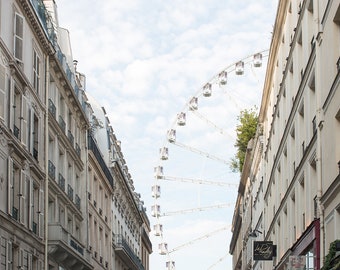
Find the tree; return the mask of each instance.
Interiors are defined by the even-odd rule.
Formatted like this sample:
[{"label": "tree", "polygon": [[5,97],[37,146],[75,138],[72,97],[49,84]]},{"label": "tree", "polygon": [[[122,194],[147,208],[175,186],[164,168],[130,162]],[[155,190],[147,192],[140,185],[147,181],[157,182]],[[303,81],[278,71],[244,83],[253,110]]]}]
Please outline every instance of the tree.
[{"label": "tree", "polygon": [[245,157],[249,140],[254,137],[257,129],[258,121],[257,109],[256,106],[253,108],[248,110],[246,109],[241,111],[238,119],[239,123],[236,128],[237,137],[236,142],[234,145],[237,149],[237,151],[234,158],[231,159],[230,169],[234,172],[242,172]]}]

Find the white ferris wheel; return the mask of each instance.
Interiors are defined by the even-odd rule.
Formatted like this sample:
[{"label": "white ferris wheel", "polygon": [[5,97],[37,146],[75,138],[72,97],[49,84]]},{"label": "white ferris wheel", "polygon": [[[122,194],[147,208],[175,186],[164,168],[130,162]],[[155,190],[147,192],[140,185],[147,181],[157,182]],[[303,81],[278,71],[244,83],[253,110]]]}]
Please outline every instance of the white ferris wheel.
[{"label": "white ferris wheel", "polygon": [[[265,61],[268,56],[268,49],[253,54],[235,62],[219,72],[203,85],[193,96],[189,97],[183,108],[177,115],[171,126],[167,131],[163,145],[159,148],[159,160],[154,169],[154,180],[151,188],[153,200],[151,208],[151,214],[153,218],[152,231],[158,242],[154,252],[158,252],[160,260],[164,260],[164,270],[189,269],[183,266],[185,260],[192,262],[190,269],[215,269],[227,259],[231,234],[231,224],[239,180],[239,175],[232,172],[229,165],[236,152],[234,145],[236,141],[236,127],[241,110],[252,109],[260,104],[266,66]],[[204,260],[199,254],[202,249],[206,250],[204,262],[209,261],[209,266],[199,262]]]}]

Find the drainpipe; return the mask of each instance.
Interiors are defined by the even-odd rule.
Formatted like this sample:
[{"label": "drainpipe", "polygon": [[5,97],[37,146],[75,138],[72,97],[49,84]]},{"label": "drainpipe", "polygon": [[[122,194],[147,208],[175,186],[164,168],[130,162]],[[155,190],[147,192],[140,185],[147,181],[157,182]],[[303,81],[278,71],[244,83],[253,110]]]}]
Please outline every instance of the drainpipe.
[{"label": "drainpipe", "polygon": [[50,80],[49,71],[49,55],[47,55],[46,60],[45,67],[46,65],[45,72],[45,120],[45,174],[45,204],[44,215],[45,237],[45,244],[44,269],[48,270],[48,264],[49,266],[48,259],[48,208],[49,188],[49,184],[48,163],[48,157],[49,135],[49,116],[48,118],[49,112],[48,108],[49,90],[49,78]]},{"label": "drainpipe", "polygon": [[[321,78],[318,65],[321,61],[321,57],[319,47],[321,45],[322,37],[321,35],[322,31],[320,19],[319,1],[318,0],[313,3],[316,3],[315,8],[315,12],[316,16],[315,20],[317,32],[316,42],[315,46],[316,54],[316,70],[315,74],[316,88],[316,122],[317,126],[316,155],[317,183],[317,206],[319,214],[320,220],[320,252],[319,265],[321,266],[324,256],[325,252],[324,243],[324,208],[321,202],[321,198],[323,193],[322,188],[322,160],[321,156],[322,152],[322,146],[321,141],[323,122],[324,122],[323,113],[321,102]],[[318,260],[316,263],[318,264]]]}]

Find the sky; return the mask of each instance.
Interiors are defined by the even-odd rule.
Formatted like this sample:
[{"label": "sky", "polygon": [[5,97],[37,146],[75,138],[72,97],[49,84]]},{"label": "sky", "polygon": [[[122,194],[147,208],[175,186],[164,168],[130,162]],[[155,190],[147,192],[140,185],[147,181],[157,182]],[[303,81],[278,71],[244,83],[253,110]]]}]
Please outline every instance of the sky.
[{"label": "sky", "polygon": [[[86,90],[105,108],[116,136],[121,141],[123,153],[137,192],[141,193],[152,227],[157,224],[163,225],[163,237],[150,236],[153,246],[153,253],[150,258],[150,270],[166,269],[166,261],[174,261],[177,270],[186,269],[232,269],[232,262],[229,250],[233,209],[237,195],[238,174],[230,171],[229,163],[235,152],[235,146],[237,118],[240,111],[260,104],[267,52],[263,52],[264,60],[262,67],[256,69],[250,60],[253,54],[269,49],[278,0],[175,0],[171,1],[151,0],[100,1],[78,0],[56,0],[60,26],[69,30],[74,60],[78,60],[77,70],[86,75]],[[154,179],[154,167],[162,166],[164,175],[173,180]],[[245,62],[244,75],[238,76],[234,72],[235,63],[241,60]],[[224,70],[228,72],[227,85],[216,84],[217,75]],[[158,219],[151,217],[151,205],[159,205],[163,216]],[[161,197],[156,200],[150,195],[153,184],[161,186]],[[167,130],[176,129],[176,145],[167,142]],[[169,256],[159,255],[157,246],[161,243],[167,243]],[[186,114],[186,126],[176,125],[177,114],[182,112]],[[188,105],[192,97],[198,97],[198,111],[190,111]],[[207,83],[212,83],[212,95],[208,97],[203,96],[202,88]],[[159,149],[167,146],[169,153],[169,160],[160,160]],[[209,184],[195,184],[195,179],[223,183],[223,185]]]}]

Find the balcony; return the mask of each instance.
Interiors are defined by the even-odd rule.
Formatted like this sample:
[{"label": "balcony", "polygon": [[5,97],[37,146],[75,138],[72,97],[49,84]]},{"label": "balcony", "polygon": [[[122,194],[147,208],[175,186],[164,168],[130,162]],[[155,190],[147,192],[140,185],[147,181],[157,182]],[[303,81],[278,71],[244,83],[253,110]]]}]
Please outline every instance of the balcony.
[{"label": "balcony", "polygon": [[32,229],[33,233],[37,235],[38,231],[37,229],[38,227],[36,222],[33,222],[32,227]]},{"label": "balcony", "polygon": [[12,215],[13,219],[18,220],[18,209],[16,207],[12,207]]},{"label": "balcony", "polygon": [[59,173],[58,186],[62,189],[60,190],[65,191],[65,179],[62,174]]},{"label": "balcony", "polygon": [[80,209],[81,203],[81,199],[80,198],[76,193],[75,198],[75,204],[78,209],[79,211]]},{"label": "balcony", "polygon": [[144,270],[144,266],[139,258],[133,251],[125,240],[123,236],[119,234],[117,235],[113,235],[114,238],[113,241],[115,245],[115,249],[114,247],[116,253],[124,262],[131,270]]},{"label": "balcony", "polygon": [[74,137],[70,130],[68,130],[68,138],[73,148],[74,144]]},{"label": "balcony", "polygon": [[35,148],[33,148],[33,156],[35,160],[38,160],[38,150]]},{"label": "balcony", "polygon": [[79,158],[81,154],[81,150],[79,145],[78,144],[77,142],[75,148],[75,149],[78,156]]},{"label": "balcony", "polygon": [[60,114],[59,116],[59,122],[58,122],[60,127],[65,134],[66,128],[66,124],[62,116]]},{"label": "balcony", "polygon": [[31,0],[31,2],[41,23],[44,29],[44,30],[48,37],[50,41],[54,44],[56,37],[55,31],[52,20],[49,14],[44,5],[43,0]]},{"label": "balcony", "polygon": [[92,269],[90,262],[90,254],[86,252],[83,244],[76,239],[66,230],[58,223],[49,223],[48,228],[49,242],[48,240],[49,250],[49,255],[59,264],[64,265],[68,269],[83,269],[88,270]]},{"label": "balcony", "polygon": [[73,189],[69,184],[68,186],[67,195],[70,200],[73,201]]},{"label": "balcony", "polygon": [[56,170],[55,166],[51,160],[49,160],[48,163],[48,174],[51,179],[55,180],[55,174],[56,174],[55,170]]},{"label": "balcony", "polygon": [[98,148],[96,143],[92,136],[89,133],[88,138],[88,145],[89,151],[90,149],[97,160],[105,175],[107,179],[110,183],[113,188],[113,177],[104,160],[99,149]]},{"label": "balcony", "polygon": [[16,138],[19,139],[21,138],[19,138],[20,134],[20,130],[15,124],[13,128],[13,133]]},{"label": "balcony", "polygon": [[54,119],[56,116],[56,107],[51,99],[49,99],[48,104],[48,108],[49,112],[53,115]]}]

